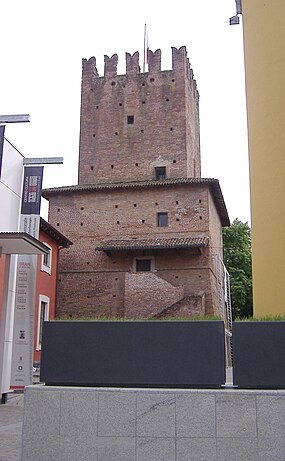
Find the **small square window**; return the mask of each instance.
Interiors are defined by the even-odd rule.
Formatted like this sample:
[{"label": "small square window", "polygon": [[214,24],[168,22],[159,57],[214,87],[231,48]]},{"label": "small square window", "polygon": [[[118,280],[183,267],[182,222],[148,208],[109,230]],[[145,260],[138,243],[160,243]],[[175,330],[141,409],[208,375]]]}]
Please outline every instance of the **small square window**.
[{"label": "small square window", "polygon": [[128,115],[127,118],[127,124],[134,124],[134,116],[132,115]]},{"label": "small square window", "polygon": [[156,167],[155,170],[155,179],[158,180],[162,180],[166,178],[166,167]]},{"label": "small square window", "polygon": [[166,212],[159,212],[161,213],[157,213],[157,226],[160,227],[167,227],[168,225],[168,213]]},{"label": "small square window", "polygon": [[136,259],[136,272],[144,272],[151,271],[151,259]]}]

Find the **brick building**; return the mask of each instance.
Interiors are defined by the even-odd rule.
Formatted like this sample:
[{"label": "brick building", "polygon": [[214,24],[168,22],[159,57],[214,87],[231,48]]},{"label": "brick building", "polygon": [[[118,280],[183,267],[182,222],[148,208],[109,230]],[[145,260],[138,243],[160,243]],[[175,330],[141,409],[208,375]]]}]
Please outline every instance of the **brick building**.
[{"label": "brick building", "polygon": [[172,315],[222,314],[224,307],[222,249],[222,226],[229,226],[229,219],[218,180],[201,178],[199,130],[199,96],[185,47],[172,49],[172,70],[161,71],[161,51],[149,52],[149,71],[141,74],[139,66],[139,54],[126,54],[126,75],[117,75],[117,55],[105,56],[104,77],[98,76],[95,57],[83,61],[80,142],[78,185],[44,190],[43,196],[50,201],[49,222],[61,232],[68,235],[74,244],[60,255],[57,315],[97,315],[137,317],[164,317]]}]

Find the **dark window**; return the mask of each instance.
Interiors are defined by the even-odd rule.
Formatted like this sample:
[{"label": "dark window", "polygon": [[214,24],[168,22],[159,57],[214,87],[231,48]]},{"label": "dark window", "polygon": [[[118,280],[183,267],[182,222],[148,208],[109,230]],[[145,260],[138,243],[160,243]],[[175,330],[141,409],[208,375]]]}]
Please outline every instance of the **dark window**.
[{"label": "dark window", "polygon": [[168,213],[166,212],[160,212],[162,213],[157,213],[157,226],[160,227],[164,227],[168,226]]},{"label": "dark window", "polygon": [[43,257],[43,265],[44,265],[50,268],[51,259],[51,255],[50,250],[49,252],[44,254]]},{"label": "dark window", "polygon": [[136,259],[136,272],[145,271],[151,271],[151,259]]},{"label": "dark window", "polygon": [[40,307],[40,311],[39,315],[40,319],[39,324],[38,343],[38,349],[41,349],[42,340],[42,336],[43,322],[47,320],[48,320],[48,304],[45,302],[41,301]]},{"label": "dark window", "polygon": [[166,178],[166,167],[156,167],[155,170],[155,179],[158,180],[162,180]]},{"label": "dark window", "polygon": [[127,124],[134,124],[134,116],[132,115],[128,115],[127,118]]}]

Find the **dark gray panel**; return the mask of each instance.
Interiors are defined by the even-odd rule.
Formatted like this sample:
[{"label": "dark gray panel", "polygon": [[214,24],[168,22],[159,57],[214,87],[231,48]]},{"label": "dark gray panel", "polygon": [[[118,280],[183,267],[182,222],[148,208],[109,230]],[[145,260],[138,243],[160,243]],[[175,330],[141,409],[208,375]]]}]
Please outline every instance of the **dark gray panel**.
[{"label": "dark gray panel", "polygon": [[285,371],[284,364],[285,342],[285,322],[234,322],[232,330],[233,334],[233,378],[234,384],[244,388],[285,388]]},{"label": "dark gray panel", "polygon": [[65,384],[125,386],[166,387],[218,387],[225,382],[225,360],[224,325],[222,321],[182,321],[172,322],[168,321],[142,322],[89,322],[56,321],[52,322],[44,322],[41,367],[41,381],[51,384]]}]

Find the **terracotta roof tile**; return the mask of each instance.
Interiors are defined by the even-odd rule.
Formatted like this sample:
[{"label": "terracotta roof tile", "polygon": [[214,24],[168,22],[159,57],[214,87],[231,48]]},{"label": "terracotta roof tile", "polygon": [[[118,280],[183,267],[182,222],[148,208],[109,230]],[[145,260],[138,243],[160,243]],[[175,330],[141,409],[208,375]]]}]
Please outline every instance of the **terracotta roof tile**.
[{"label": "terracotta roof tile", "polygon": [[66,194],[84,192],[89,192],[109,190],[120,190],[136,188],[158,188],[188,185],[201,185],[205,184],[209,186],[218,212],[223,226],[229,226],[230,222],[223,196],[218,180],[211,178],[169,178],[162,180],[153,180],[139,181],[98,184],[90,184],[69,186],[46,189],[43,189],[42,196],[48,200],[51,195],[62,194]]},{"label": "terracotta roof tile", "polygon": [[90,191],[112,189],[144,188],[167,186],[175,185],[188,184],[200,184],[216,182],[218,183],[218,179],[208,178],[166,178],[168,179],[158,180],[132,181],[108,183],[88,184],[68,186],[58,187],[43,190],[43,196],[46,198],[53,194],[62,193],[66,193],[74,191]]},{"label": "terracotta roof tile", "polygon": [[183,248],[204,247],[208,245],[208,237],[180,237],[178,238],[162,238],[148,239],[116,240],[110,240],[101,242],[95,249],[97,250],[110,251],[121,250],[125,251],[129,250],[152,249],[174,249]]}]

